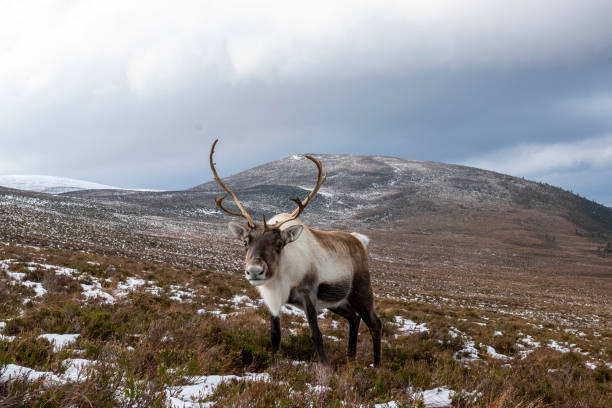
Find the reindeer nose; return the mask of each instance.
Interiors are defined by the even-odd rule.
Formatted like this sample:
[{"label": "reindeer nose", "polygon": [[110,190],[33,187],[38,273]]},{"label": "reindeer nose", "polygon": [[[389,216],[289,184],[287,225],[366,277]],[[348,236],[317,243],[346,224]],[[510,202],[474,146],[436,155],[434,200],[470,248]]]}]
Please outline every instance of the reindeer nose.
[{"label": "reindeer nose", "polygon": [[247,278],[252,280],[253,279],[259,279],[263,278],[264,269],[262,266],[258,265],[249,265],[246,270]]}]

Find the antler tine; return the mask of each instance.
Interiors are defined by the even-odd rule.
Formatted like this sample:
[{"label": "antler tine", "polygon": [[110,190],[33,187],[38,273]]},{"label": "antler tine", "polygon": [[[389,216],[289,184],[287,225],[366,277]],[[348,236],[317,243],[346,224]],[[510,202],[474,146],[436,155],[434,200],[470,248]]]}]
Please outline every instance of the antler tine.
[{"label": "antler tine", "polygon": [[322,163],[311,155],[305,155],[305,157],[314,162],[318,170],[317,181],[315,186],[305,200],[298,203],[299,199],[290,199],[298,204],[298,208],[291,214],[295,214],[299,215],[308,204],[311,199],[316,195],[319,189],[326,179],[327,174],[327,170],[323,168]]},{"label": "antler tine", "polygon": [[305,155],[305,157],[314,162],[318,169],[317,181],[315,186],[306,198],[302,202],[298,197],[290,198],[290,200],[296,203],[298,207],[294,210],[288,218],[283,220],[279,221],[272,225],[264,225],[265,229],[269,230],[278,228],[285,223],[289,221],[296,220],[303,211],[310,201],[316,194],[326,179],[327,175],[327,171],[322,165],[320,161],[310,155]]},{"label": "antler tine", "polygon": [[246,219],[250,228],[254,228],[255,225],[252,219],[242,205],[235,194],[227,187],[218,175],[213,160],[214,151],[215,147],[219,140],[217,138],[213,143],[211,149],[209,157],[211,169],[213,173],[214,178],[223,189],[230,195],[231,195],[234,201],[240,210],[241,213],[239,213],[228,210],[222,206],[222,202],[225,197],[227,197],[227,194],[215,200],[218,207],[227,213],[234,216],[240,216]]},{"label": "antler tine", "polygon": [[215,199],[217,206],[225,212],[233,216],[238,216],[242,217],[243,215],[240,213],[234,212],[223,207],[222,202],[227,196],[227,194],[224,195],[219,197]]}]

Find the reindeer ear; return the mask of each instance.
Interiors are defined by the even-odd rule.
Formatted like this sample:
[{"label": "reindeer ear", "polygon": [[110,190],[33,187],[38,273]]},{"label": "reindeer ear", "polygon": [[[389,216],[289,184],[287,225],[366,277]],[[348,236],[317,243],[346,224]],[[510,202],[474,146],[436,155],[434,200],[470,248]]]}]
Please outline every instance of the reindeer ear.
[{"label": "reindeer ear", "polygon": [[237,222],[228,222],[228,227],[230,231],[231,231],[235,238],[242,240],[248,234],[249,230],[247,226]]},{"label": "reindeer ear", "polygon": [[286,244],[287,244],[294,241],[298,239],[303,230],[303,226],[301,225],[293,225],[281,231],[281,237],[285,245]]}]

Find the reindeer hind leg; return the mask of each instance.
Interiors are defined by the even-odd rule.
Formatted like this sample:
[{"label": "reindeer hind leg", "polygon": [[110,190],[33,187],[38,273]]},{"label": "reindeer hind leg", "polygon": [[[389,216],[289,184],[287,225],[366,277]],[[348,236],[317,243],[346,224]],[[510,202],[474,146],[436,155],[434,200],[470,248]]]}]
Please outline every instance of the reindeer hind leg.
[{"label": "reindeer hind leg", "polygon": [[368,327],[372,337],[373,345],[373,350],[374,364],[376,367],[380,366],[381,354],[381,346],[382,324],[374,309],[373,296],[370,288],[364,293],[362,292],[359,297],[352,297],[359,300],[353,303],[352,305]]},{"label": "reindeer hind leg", "polygon": [[347,356],[350,361],[354,361],[356,356],[356,351],[358,332],[361,319],[351,306],[348,303],[334,308],[330,308],[329,310],[339,315],[344,317],[348,320],[349,324],[349,336],[347,352]]}]

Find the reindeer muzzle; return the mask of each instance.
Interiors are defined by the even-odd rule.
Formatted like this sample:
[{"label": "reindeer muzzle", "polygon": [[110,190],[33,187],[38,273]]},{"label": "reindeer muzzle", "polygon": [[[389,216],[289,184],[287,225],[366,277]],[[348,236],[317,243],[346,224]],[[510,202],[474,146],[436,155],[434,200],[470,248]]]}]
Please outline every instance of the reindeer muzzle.
[{"label": "reindeer muzzle", "polygon": [[263,265],[257,264],[247,265],[246,272],[246,276],[250,283],[254,286],[258,286],[263,284],[266,280],[266,267],[264,263]]}]

